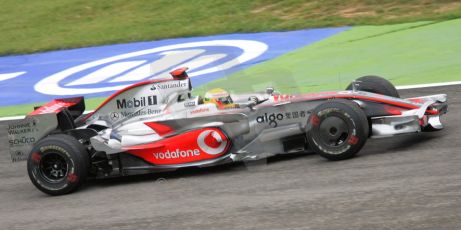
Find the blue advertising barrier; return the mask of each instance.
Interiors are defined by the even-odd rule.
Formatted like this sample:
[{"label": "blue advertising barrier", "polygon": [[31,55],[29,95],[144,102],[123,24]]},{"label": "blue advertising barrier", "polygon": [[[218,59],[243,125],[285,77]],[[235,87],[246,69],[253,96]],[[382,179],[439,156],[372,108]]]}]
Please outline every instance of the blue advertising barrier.
[{"label": "blue advertising barrier", "polygon": [[262,62],[266,61],[348,29],[348,26],[338,28],[328,28],[283,32],[270,32],[243,34],[233,34],[202,37],[171,39],[157,41],[112,45],[39,53],[35,54],[0,57],[0,106],[14,105],[37,102],[44,102],[52,99],[82,95],[86,97],[96,97],[107,96],[117,90],[139,81],[156,78],[162,78],[168,76],[168,72],[177,67],[186,66],[190,67],[189,74],[195,87]]}]

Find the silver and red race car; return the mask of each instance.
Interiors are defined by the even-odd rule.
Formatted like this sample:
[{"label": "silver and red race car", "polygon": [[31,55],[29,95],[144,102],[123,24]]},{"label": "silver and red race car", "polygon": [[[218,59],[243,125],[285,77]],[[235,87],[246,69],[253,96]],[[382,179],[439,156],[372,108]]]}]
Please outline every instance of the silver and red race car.
[{"label": "silver and red race car", "polygon": [[385,79],[374,76],[366,76],[353,81],[345,91],[290,95],[281,94],[268,87],[264,93],[232,95],[221,89],[210,90],[204,97],[191,95],[192,85],[184,67],[171,72],[172,79],[154,80],[138,83],[117,92],[111,96],[90,114],[83,114],[85,107],[83,98],[56,99],[34,110],[23,120],[8,125],[9,147],[13,161],[27,160],[27,168],[31,180],[36,187],[47,194],[58,195],[69,193],[75,190],[88,178],[100,178],[157,172],[192,166],[204,167],[232,162],[256,160],[278,154],[313,151],[330,160],[339,160],[351,158],[363,147],[367,139],[443,129],[439,116],[447,112],[447,98],[444,94],[402,99],[393,85]]}]

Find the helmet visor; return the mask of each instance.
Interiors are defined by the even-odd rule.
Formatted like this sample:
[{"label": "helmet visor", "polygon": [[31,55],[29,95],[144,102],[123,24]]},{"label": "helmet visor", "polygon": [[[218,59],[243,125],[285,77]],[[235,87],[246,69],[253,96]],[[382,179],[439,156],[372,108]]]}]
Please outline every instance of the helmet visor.
[{"label": "helmet visor", "polygon": [[229,96],[225,97],[221,97],[217,99],[218,101],[224,104],[232,104],[233,102],[231,97]]}]

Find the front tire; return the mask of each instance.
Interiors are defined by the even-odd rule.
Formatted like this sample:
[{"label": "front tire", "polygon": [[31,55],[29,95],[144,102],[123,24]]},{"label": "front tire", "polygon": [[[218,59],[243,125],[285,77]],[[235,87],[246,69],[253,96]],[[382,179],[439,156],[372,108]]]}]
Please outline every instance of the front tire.
[{"label": "front tire", "polygon": [[331,100],[323,103],[316,107],[309,118],[306,131],[308,144],[313,150],[321,156],[330,160],[342,160],[354,157],[359,150],[363,147],[368,137],[369,129],[368,121],[366,116],[356,103],[346,100]]},{"label": "front tire", "polygon": [[60,134],[47,137],[38,142],[34,147],[28,157],[27,168],[30,179],[35,186],[44,193],[51,195],[62,195],[70,193],[78,189],[79,186],[86,180],[89,163],[89,157],[83,145],[72,136],[61,134]]},{"label": "front tire", "polygon": [[[394,85],[389,81],[386,79],[382,77],[376,76],[364,76],[357,79],[356,80],[358,81],[358,85],[357,90],[363,91],[380,94],[384,95],[398,98],[400,97],[398,92]],[[352,83],[348,85],[347,90],[352,90]]]}]

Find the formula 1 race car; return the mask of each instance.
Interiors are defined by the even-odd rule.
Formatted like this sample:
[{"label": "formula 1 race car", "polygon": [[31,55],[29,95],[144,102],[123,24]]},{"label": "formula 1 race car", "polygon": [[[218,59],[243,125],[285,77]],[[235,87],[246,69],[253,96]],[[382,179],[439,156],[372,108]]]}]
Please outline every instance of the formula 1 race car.
[{"label": "formula 1 race car", "polygon": [[239,161],[256,160],[278,154],[313,151],[330,160],[341,160],[351,158],[362,148],[369,137],[374,138],[443,129],[439,116],[447,112],[447,98],[444,94],[402,99],[393,85],[382,77],[366,76],[352,82],[345,91],[290,95],[281,94],[268,87],[264,93],[232,95],[221,89],[213,89],[203,96],[191,96],[192,85],[184,67],[171,72],[172,79],[152,80],[135,84],[115,93],[90,114],[83,114],[85,107],[83,97],[54,100],[34,110],[24,120],[8,125],[9,146],[13,161],[27,160],[27,168],[31,180],[36,187],[47,194],[58,195],[69,193],[75,190],[88,178],[102,178],[173,170],[183,167],[196,166],[203,167]]}]

